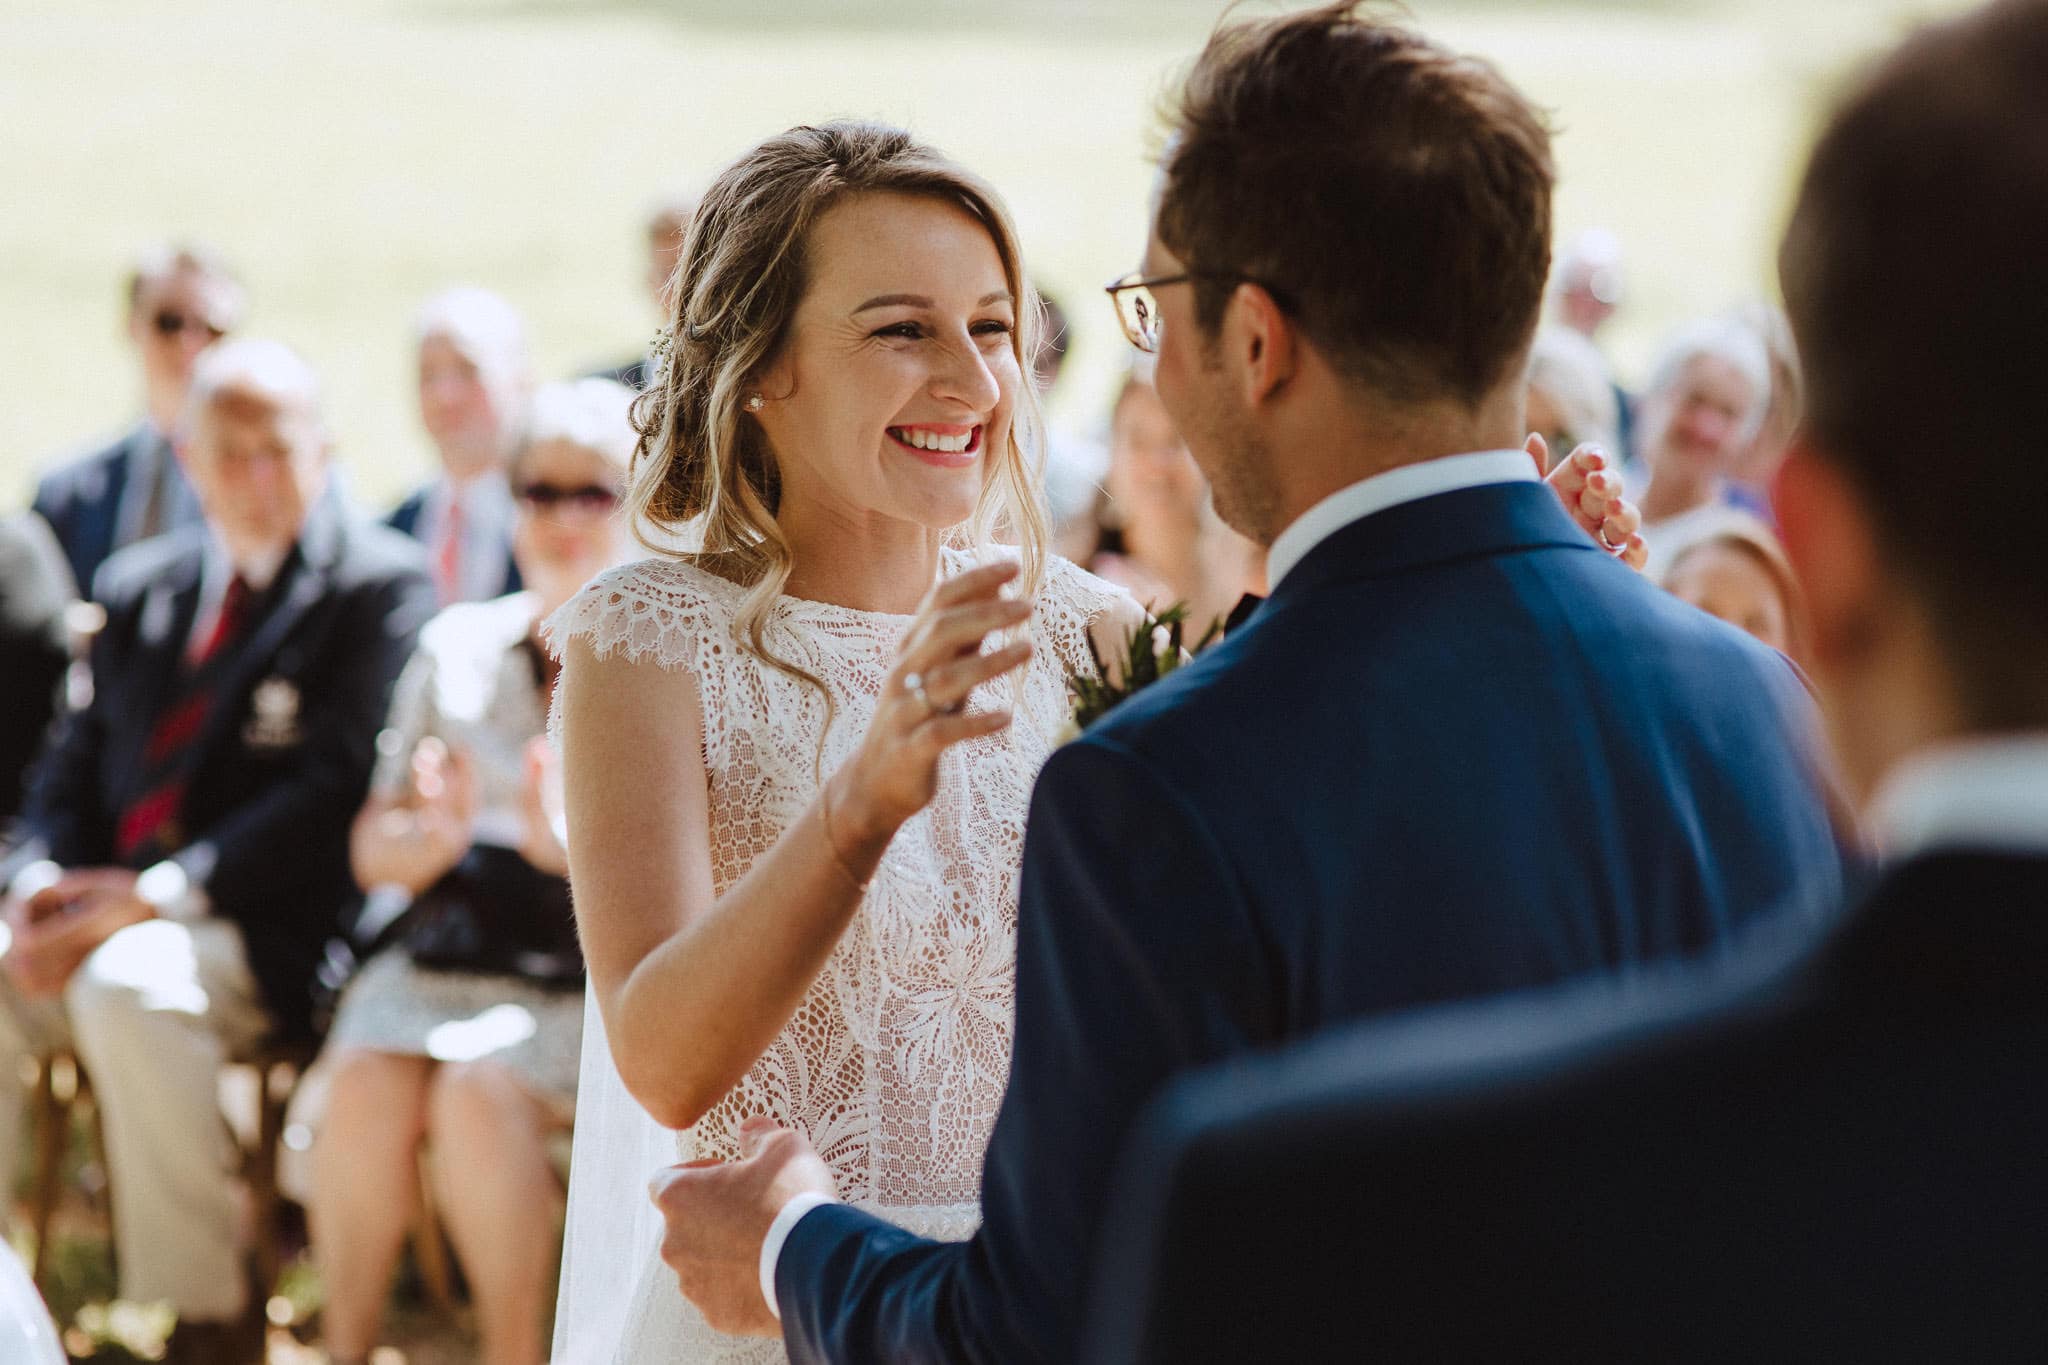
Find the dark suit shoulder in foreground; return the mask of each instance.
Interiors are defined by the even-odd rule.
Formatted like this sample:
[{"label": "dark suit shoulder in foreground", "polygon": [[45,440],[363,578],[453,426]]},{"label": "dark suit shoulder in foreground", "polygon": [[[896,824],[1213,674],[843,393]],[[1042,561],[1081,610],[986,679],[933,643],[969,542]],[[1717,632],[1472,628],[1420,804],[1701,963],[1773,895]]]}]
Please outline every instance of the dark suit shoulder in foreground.
[{"label": "dark suit shoulder in foreground", "polygon": [[1781,924],[1731,962],[1644,983],[1603,982],[1344,1029],[1274,1059],[1222,1066],[1174,1084],[1139,1127],[1123,1161],[1094,1298],[1091,1362],[1352,1358],[1762,1359],[2019,1359],[2048,1342],[2048,1302],[2039,1291],[2048,1214],[2048,1092],[2038,1078],[2048,1033],[2048,858],[1960,851],[1920,858],[1893,871],[1840,927],[1798,933]]}]

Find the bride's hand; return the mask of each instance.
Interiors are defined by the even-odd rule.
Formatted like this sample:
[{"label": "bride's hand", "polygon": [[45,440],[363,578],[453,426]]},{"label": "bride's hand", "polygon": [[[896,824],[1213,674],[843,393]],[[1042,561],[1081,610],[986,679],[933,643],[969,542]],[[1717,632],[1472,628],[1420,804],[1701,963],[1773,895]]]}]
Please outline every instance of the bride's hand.
[{"label": "bride's hand", "polygon": [[1640,533],[1641,519],[1638,507],[1623,496],[1623,483],[1619,471],[1610,467],[1608,457],[1600,447],[1591,443],[1579,445],[1553,468],[1548,468],[1548,444],[1540,434],[1532,433],[1524,445],[1548,484],[1577,523],[1607,553],[1641,572],[1647,560],[1647,547]]},{"label": "bride's hand", "polygon": [[[833,839],[881,846],[936,794],[939,758],[951,745],[1004,730],[1013,719],[1008,709],[966,711],[965,702],[974,688],[1022,668],[1033,655],[1028,639],[983,654],[987,637],[1023,624],[1031,617],[1030,603],[1001,595],[1020,570],[1013,562],[980,567],[937,584],[931,591],[906,635],[871,724],[856,755],[828,783],[824,793],[826,822]],[[844,861],[852,850],[841,844],[837,849]]]}]

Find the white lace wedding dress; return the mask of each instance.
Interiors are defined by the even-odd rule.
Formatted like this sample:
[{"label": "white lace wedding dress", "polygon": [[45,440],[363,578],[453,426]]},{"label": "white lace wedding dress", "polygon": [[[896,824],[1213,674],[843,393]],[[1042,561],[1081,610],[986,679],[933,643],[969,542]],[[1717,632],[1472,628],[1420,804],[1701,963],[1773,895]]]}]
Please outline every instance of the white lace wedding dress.
[{"label": "white lace wedding dress", "polygon": [[[943,758],[937,798],[891,842],[859,910],[797,1013],[736,1089],[691,1129],[676,1134],[655,1126],[619,1083],[595,1008],[588,1009],[554,1360],[560,1365],[783,1361],[780,1342],[723,1337],[702,1321],[657,1256],[660,1226],[646,1193],[649,1176],[673,1161],[735,1156],[740,1122],[764,1113],[805,1133],[833,1169],[840,1196],[928,1238],[966,1239],[979,1223],[978,1189],[985,1148],[1006,1081],[1011,1048],[1018,876],[1029,790],[1068,718],[1067,673],[1092,668],[1086,632],[1122,591],[1061,560],[1051,561],[1029,629],[1038,649],[1016,692],[1016,720],[1006,732],[954,747]],[[785,598],[776,603],[766,633],[771,650],[825,682],[838,709],[816,763],[827,710],[817,691],[737,646],[731,627],[745,590],[678,559],[641,561],[601,576],[548,623],[555,647],[584,636],[595,651],[692,671],[701,699],[714,882],[721,894],[797,819],[864,734],[910,618]],[[1012,704],[1007,682],[980,688],[971,706]],[[973,566],[966,553],[946,551],[948,574]]]}]

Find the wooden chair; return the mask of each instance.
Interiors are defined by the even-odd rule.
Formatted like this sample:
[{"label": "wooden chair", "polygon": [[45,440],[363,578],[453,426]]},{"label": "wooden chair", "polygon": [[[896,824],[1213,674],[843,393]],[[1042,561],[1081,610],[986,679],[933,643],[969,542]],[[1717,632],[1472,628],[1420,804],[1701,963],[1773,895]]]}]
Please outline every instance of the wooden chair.
[{"label": "wooden chair", "polygon": [[[257,1102],[254,1141],[236,1132],[242,1174],[250,1189],[256,1235],[252,1255],[252,1275],[259,1293],[266,1299],[276,1290],[281,1266],[279,1251],[282,1200],[278,1186],[278,1154],[287,1109],[296,1085],[316,1053],[311,1044],[267,1041],[229,1064],[255,1072]],[[31,1273],[40,1285],[47,1262],[50,1225],[63,1194],[63,1159],[74,1107],[81,1095],[90,1097],[89,1079],[74,1053],[60,1049],[40,1059],[38,1080],[32,1105],[35,1163],[30,1207],[36,1248]],[[104,1154],[104,1140],[99,1138],[95,1104],[95,1142]]]}]

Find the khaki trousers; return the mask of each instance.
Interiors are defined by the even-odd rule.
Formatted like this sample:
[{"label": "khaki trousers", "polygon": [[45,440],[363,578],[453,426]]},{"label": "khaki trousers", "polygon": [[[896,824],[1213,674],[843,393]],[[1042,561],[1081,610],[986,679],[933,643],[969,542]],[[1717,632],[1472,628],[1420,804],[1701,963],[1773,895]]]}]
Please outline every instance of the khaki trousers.
[{"label": "khaki trousers", "polygon": [[121,930],[84,961],[59,1000],[24,1000],[0,978],[0,1171],[18,1171],[23,1132],[22,1057],[69,1046],[90,1076],[104,1132],[123,1298],[140,1302],[167,1301],[187,1320],[224,1320],[241,1313],[248,1293],[238,1241],[232,1143],[218,1102],[219,1075],[229,1058],[249,1050],[269,1028],[238,928],[232,921],[211,917],[189,922],[155,919]]}]

